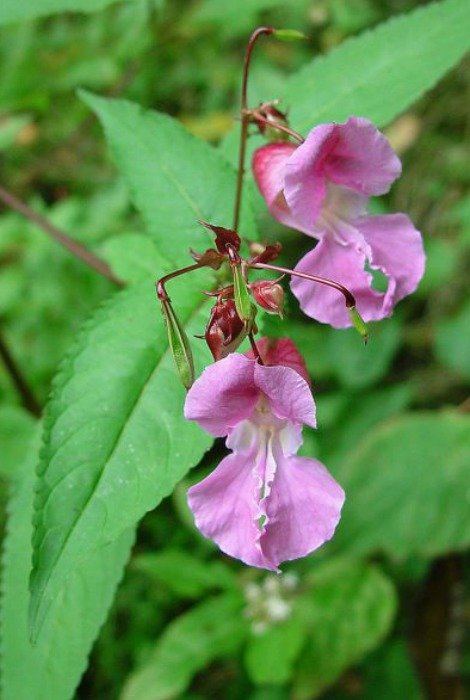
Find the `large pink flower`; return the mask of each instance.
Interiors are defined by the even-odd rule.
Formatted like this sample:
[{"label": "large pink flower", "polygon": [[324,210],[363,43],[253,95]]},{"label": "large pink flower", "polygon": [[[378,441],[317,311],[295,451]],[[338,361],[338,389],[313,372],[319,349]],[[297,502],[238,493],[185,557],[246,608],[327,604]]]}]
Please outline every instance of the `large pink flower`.
[{"label": "large pink flower", "polygon": [[[377,320],[390,315],[398,301],[415,290],[424,272],[424,255],[421,236],[407,216],[402,213],[378,216],[367,215],[367,204],[369,196],[385,194],[401,172],[400,161],[384,136],[367,119],[352,117],[342,124],[324,124],[314,127],[300,146],[289,143],[271,143],[256,150],[253,159],[253,170],[259,188],[273,216],[283,223],[319,240],[318,245],[301,259],[295,270],[331,278],[349,288],[356,297],[358,311],[366,321]],[[313,318],[336,327],[345,327],[351,325],[343,298],[334,290],[294,277],[291,285],[303,311]],[[388,278],[388,287],[383,293],[373,288],[371,270],[379,270]]]},{"label": "large pink flower", "polygon": [[292,366],[262,366],[253,359],[240,354],[232,354],[205,369],[188,393],[185,406],[185,417],[196,421],[213,436],[227,436],[226,445],[232,451],[207,478],[189,490],[187,498],[197,526],[206,537],[213,539],[224,552],[252,566],[276,570],[281,562],[304,556],[317,548],[333,535],[344,499],[344,492],[319,461],[295,456],[302,442],[301,434],[303,424],[315,427],[315,405],[307,382]]}]

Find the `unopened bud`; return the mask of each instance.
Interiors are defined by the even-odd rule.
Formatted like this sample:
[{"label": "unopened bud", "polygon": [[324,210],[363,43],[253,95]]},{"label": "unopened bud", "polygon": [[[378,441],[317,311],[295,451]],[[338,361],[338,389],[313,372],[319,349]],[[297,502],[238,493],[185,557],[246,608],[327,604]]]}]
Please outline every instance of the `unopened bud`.
[{"label": "unopened bud", "polygon": [[281,285],[276,282],[266,280],[254,281],[250,286],[254,299],[259,306],[269,313],[278,314],[282,319],[284,308],[284,291]]},{"label": "unopened bud", "polygon": [[270,140],[276,142],[289,140],[289,135],[281,129],[284,127],[289,127],[287,115],[276,107],[274,102],[265,102],[253,111],[253,120],[256,124],[261,134]]},{"label": "unopened bud", "polygon": [[210,318],[205,333],[205,338],[213,356],[215,361],[222,359],[237,348],[248,334],[245,325],[239,316],[236,310],[234,299],[226,299],[224,300],[218,300],[212,309]]},{"label": "unopened bud", "polygon": [[179,375],[182,382],[186,389],[190,388],[194,381],[194,364],[191,350],[187,336],[172,307],[170,300],[167,298],[162,300],[162,311],[166,324],[170,349]]},{"label": "unopened bud", "polygon": [[368,341],[368,328],[366,324],[358,312],[355,306],[348,308],[348,310],[353,327],[355,328],[362,337],[365,345]]},{"label": "unopened bud", "polygon": [[288,42],[297,41],[301,41],[309,38],[303,33],[297,30],[291,29],[278,29],[273,31],[273,36],[279,40]]}]

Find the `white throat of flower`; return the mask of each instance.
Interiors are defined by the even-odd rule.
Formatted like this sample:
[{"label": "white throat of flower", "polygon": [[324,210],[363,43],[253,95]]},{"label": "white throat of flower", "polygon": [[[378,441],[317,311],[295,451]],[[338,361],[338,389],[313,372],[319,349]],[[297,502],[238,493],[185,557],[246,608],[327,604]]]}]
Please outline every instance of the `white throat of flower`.
[{"label": "white throat of flower", "polygon": [[346,245],[351,242],[351,236],[358,235],[353,223],[354,220],[367,213],[367,197],[355,191],[339,185],[328,182],[326,195],[321,208],[320,213],[314,224],[314,231],[320,238],[326,234],[332,236],[340,245]]}]

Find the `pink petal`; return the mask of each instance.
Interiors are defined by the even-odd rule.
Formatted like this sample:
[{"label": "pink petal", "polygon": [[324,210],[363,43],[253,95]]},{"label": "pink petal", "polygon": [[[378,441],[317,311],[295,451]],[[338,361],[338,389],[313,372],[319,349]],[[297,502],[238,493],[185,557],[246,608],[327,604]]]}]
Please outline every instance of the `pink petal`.
[{"label": "pink petal", "polygon": [[336,124],[323,124],[314,128],[309,134],[305,142],[298,147],[289,159],[285,169],[284,194],[292,218],[295,222],[294,228],[311,235],[315,228],[315,223],[318,218],[327,193],[327,181],[325,175],[325,164],[337,141],[336,130]]},{"label": "pink petal", "polygon": [[266,559],[275,564],[305,556],[315,550],[332,537],[340,518],[340,513],[345,497],[344,492],[322,464],[316,460],[293,456],[285,457],[279,446],[275,450],[276,472],[266,504],[266,512],[267,518],[265,531],[260,540],[261,548]]},{"label": "pink petal", "polygon": [[[379,319],[391,313],[391,308],[384,307],[384,295],[372,288],[372,275],[364,269],[366,258],[367,244],[353,246],[352,244],[342,245],[330,237],[326,237],[319,242],[315,248],[304,256],[295,267],[296,271],[327,277],[346,286],[356,297],[357,309],[366,321]],[[323,323],[327,323],[337,328],[349,327],[351,323],[343,295],[339,292],[324,285],[293,277],[291,283],[292,291],[298,299],[305,314]]]},{"label": "pink petal", "polygon": [[196,526],[207,537],[214,540],[223,552],[242,561],[248,565],[275,570],[276,566],[262,553],[259,542],[262,531],[258,524],[260,513],[259,501],[260,485],[260,476],[256,465],[257,441],[252,449],[242,454],[235,453],[226,457],[208,477],[188,490],[188,503],[195,517]]},{"label": "pink petal", "polygon": [[[273,338],[263,337],[256,340],[257,347],[265,364],[269,366],[280,365],[292,368],[300,374],[310,386],[310,377],[304,359],[291,339],[287,338]],[[244,354],[248,357],[254,359],[254,354],[251,349]]]},{"label": "pink petal", "polygon": [[290,143],[271,143],[257,149],[253,154],[252,165],[255,180],[262,195],[265,200],[272,215],[286,226],[296,227],[296,223],[291,215],[283,194],[285,170],[288,160],[297,147]]},{"label": "pink petal", "polygon": [[411,221],[406,215],[399,213],[391,215],[364,217],[355,222],[371,249],[371,268],[380,269],[390,280],[389,285],[383,303],[384,309],[388,312],[399,300],[415,291],[423,275],[425,266],[425,258],[422,239],[420,232],[416,230]]},{"label": "pink petal", "polygon": [[268,398],[271,409],[277,417],[288,420],[293,423],[309,425],[316,428],[315,405],[308,383],[293,368],[281,366],[263,366],[256,363],[254,371],[255,384],[264,395]]},{"label": "pink petal", "polygon": [[190,420],[195,420],[208,432],[215,436],[224,436],[238,423],[251,415],[258,399],[259,394],[254,381],[254,373],[255,361],[240,354],[231,354],[223,359],[207,367],[193,385],[187,395],[184,410],[185,417]]}]

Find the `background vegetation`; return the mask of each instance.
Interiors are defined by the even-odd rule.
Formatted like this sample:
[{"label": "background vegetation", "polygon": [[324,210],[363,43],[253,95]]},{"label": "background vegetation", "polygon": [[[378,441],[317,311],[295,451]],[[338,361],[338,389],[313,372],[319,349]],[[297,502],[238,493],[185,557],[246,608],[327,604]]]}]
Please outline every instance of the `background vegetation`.
[{"label": "background vegetation", "polygon": [[[136,700],[224,698],[262,700],[297,698],[463,698],[470,671],[468,622],[470,461],[469,399],[470,357],[468,266],[470,261],[469,64],[465,59],[410,108],[411,101],[436,82],[464,53],[451,26],[447,44],[429,39],[440,22],[421,19],[412,27],[416,56],[403,56],[388,78],[394,89],[358,109],[379,122],[403,159],[403,175],[378,210],[407,212],[424,235],[428,269],[416,295],[400,304],[392,319],[373,325],[367,350],[351,331],[339,332],[304,320],[291,301],[288,326],[266,317],[264,324],[272,335],[289,334],[301,347],[314,381],[320,429],[308,435],[303,450],[322,459],[346,489],[348,502],[336,539],[318,554],[285,568],[292,575],[282,581],[225,558],[195,530],[184,500],[186,487],[203,476],[219,459],[224,446],[216,444],[163,502],[141,520],[128,567],[111,605],[134,536],[128,528],[111,547],[92,552],[70,587],[56,594],[63,609],[34,648],[25,637],[33,474],[38,458],[38,421],[63,355],[84,343],[76,334],[95,309],[114,294],[116,285],[70,254],[39,227],[31,210],[93,251],[132,289],[120,311],[120,339],[108,335],[107,305],[87,333],[101,352],[75,363],[90,378],[86,390],[91,408],[107,411],[99,384],[99,362],[110,367],[127,334],[129,309],[135,309],[151,345],[165,342],[152,325],[159,315],[151,284],[169,260],[184,261],[190,238],[176,241],[171,210],[159,246],[138,212],[139,153],[117,142],[126,127],[124,113],[89,95],[79,99],[79,87],[103,96],[125,98],[176,117],[191,133],[217,146],[222,157],[232,162],[237,140],[232,131],[237,109],[241,62],[247,34],[258,24],[298,28],[310,37],[303,45],[265,41],[257,50],[250,87],[252,101],[281,96],[305,133],[312,125],[309,109],[321,119],[343,119],[357,104],[347,100],[340,60],[330,71],[328,84],[287,79],[317,55],[390,18],[429,5],[411,0],[244,0],[232,1],[135,0],[119,3],[62,2],[61,9],[102,9],[91,14],[49,14],[60,5],[42,0],[44,18],[33,18],[32,4],[7,1],[0,13],[0,201],[0,432],[2,521],[5,527],[2,630],[3,685],[5,700],[78,698]],[[276,226],[252,190],[253,222],[263,239],[282,239],[286,246],[285,261],[297,259],[306,241]],[[110,612],[94,646],[88,668],[75,692],[88,650],[111,604]],[[215,178],[201,179],[205,198],[233,196],[217,191]],[[458,24],[459,2],[451,0],[441,19]],[[163,149],[173,147],[173,127],[161,122]],[[201,455],[208,445],[194,427],[189,439]],[[99,114],[113,148],[114,161],[90,106]],[[463,10],[459,36],[470,35],[469,16]],[[58,386],[74,366],[73,353],[62,368]],[[289,614],[286,620],[274,620],[279,599]],[[374,67],[374,46],[360,60]],[[129,110],[129,123],[150,130]],[[187,177],[201,178],[195,159]],[[398,103],[390,124],[388,102]],[[327,102],[338,89],[338,105]],[[135,301],[143,287],[147,302]],[[427,65],[436,73],[423,80]],[[390,55],[401,54],[398,41]],[[147,199],[159,200],[148,187]],[[64,501],[64,519],[71,509]]]}]

